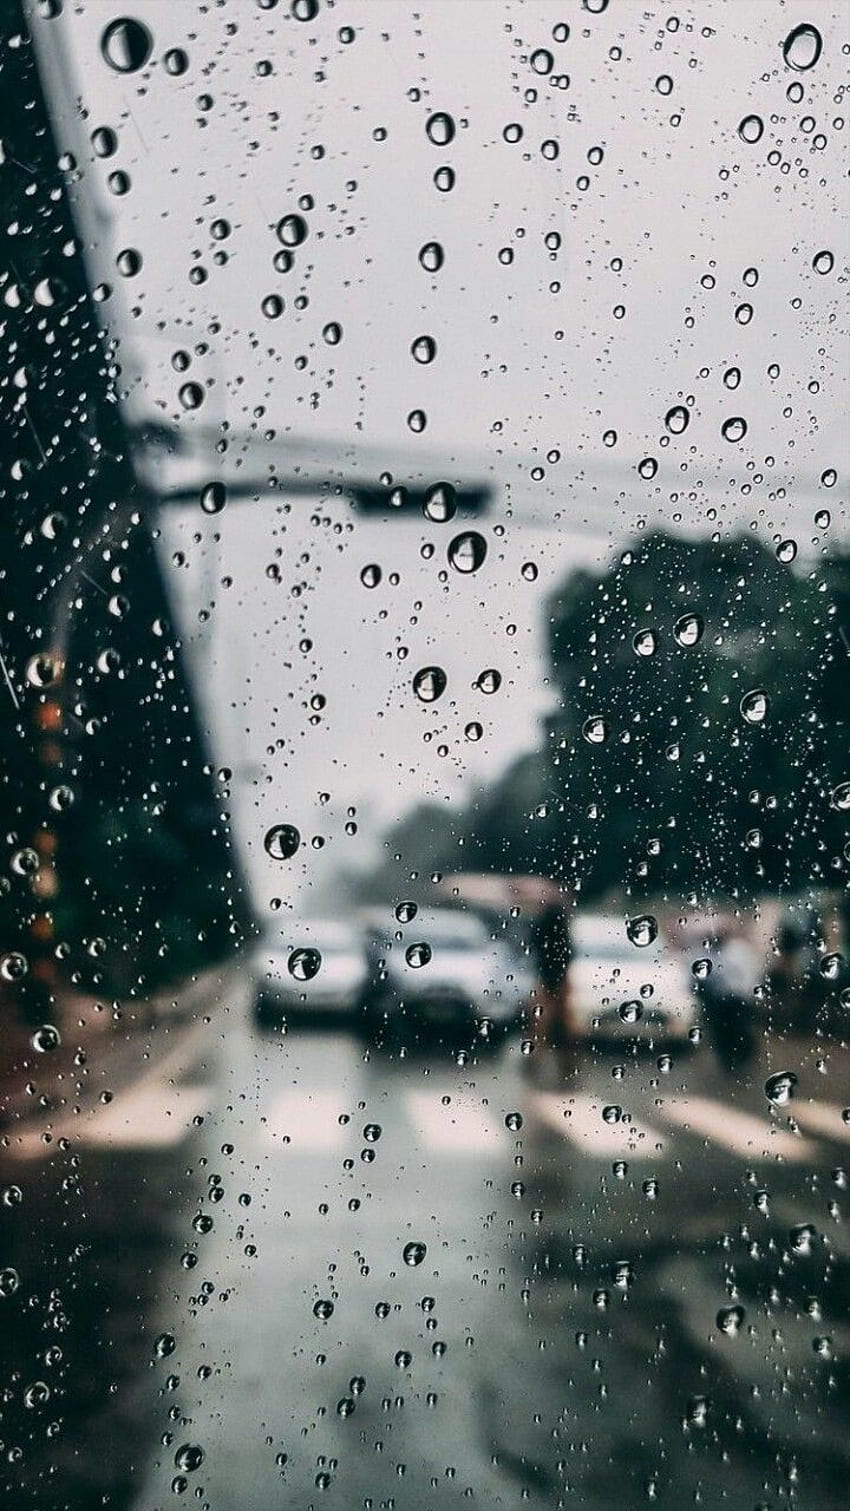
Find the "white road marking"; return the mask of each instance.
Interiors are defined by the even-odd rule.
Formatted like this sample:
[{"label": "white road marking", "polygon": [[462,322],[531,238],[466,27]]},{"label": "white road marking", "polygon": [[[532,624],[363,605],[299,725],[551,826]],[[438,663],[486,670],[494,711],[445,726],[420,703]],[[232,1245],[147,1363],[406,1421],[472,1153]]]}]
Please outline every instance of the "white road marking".
[{"label": "white road marking", "polygon": [[681,1100],[669,1099],[659,1110],[659,1115],[669,1122],[721,1145],[732,1152],[752,1158],[781,1156],[792,1163],[811,1159],[817,1151],[811,1142],[750,1113],[743,1112],[725,1103],[696,1096],[691,1096]]},{"label": "white road marking", "polygon": [[499,1147],[499,1129],[485,1108],[475,1102],[453,1099],[445,1106],[439,1094],[424,1092],[408,1092],[405,1097],[406,1109],[419,1143],[431,1151],[467,1153],[480,1152],[496,1152]]},{"label": "white road marking", "polygon": [[796,1104],[792,1102],[788,1110],[790,1115],[800,1126],[817,1135],[830,1140],[844,1142],[850,1139],[850,1125],[844,1121],[842,1114],[844,1109],[840,1105],[820,1102],[812,1102]]},{"label": "white road marking", "polygon": [[208,1112],[210,1104],[210,1089],[196,1086],[174,1087],[147,1085],[123,1094],[108,1106],[95,1109],[76,1130],[77,1142],[91,1146],[106,1145],[113,1148],[162,1148],[175,1145],[184,1139],[190,1130],[194,1118]]},{"label": "white road marking", "polygon": [[541,1120],[579,1148],[583,1154],[603,1158],[619,1155],[635,1158],[657,1158],[664,1150],[664,1141],[658,1131],[634,1118],[626,1111],[619,1121],[610,1122],[603,1118],[604,1101],[600,1098],[577,1095],[562,1096],[550,1093],[539,1093],[534,1097],[533,1104]]},{"label": "white road marking", "polygon": [[338,1118],[350,1110],[343,1093],[335,1089],[309,1092],[292,1088],[279,1093],[274,1099],[267,1113],[261,1137],[262,1144],[278,1149],[289,1147],[298,1152],[332,1152],[343,1148],[350,1135],[348,1126],[340,1123]]}]

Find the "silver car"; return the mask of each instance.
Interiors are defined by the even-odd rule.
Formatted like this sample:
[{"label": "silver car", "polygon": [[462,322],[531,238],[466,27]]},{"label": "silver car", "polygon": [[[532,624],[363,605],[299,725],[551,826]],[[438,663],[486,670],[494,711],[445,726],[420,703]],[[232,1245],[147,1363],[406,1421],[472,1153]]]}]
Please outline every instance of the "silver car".
[{"label": "silver car", "polygon": [[580,1038],[609,1039],[672,1040],[686,1042],[698,1021],[698,1010],[687,966],[675,958],[660,933],[648,947],[636,947],[627,936],[624,920],[617,916],[579,912],[572,920],[572,959],[569,976],[571,1017],[575,1034]]},{"label": "silver car", "polygon": [[278,933],[268,933],[255,949],[253,964],[255,980],[255,1014],[258,1022],[270,1023],[298,1017],[329,1021],[353,1015],[361,1001],[367,970],[366,954],[360,931],[347,922],[335,919],[311,918],[283,923]]},{"label": "silver car", "polygon": [[533,984],[526,963],[516,957],[507,942],[493,937],[484,922],[477,915],[454,908],[419,910],[401,926],[391,917],[371,916],[366,927],[370,977],[363,1007],[366,1024],[374,1033],[383,1029],[391,1037],[425,1028],[465,1031],[470,1028],[483,1038],[494,1037],[517,1025]]}]

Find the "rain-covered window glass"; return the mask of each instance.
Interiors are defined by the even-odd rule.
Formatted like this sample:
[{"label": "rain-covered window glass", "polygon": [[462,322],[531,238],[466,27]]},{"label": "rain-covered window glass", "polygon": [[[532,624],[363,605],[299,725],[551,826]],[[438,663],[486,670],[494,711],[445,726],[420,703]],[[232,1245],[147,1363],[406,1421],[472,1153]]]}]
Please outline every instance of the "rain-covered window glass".
[{"label": "rain-covered window glass", "polygon": [[426,1511],[456,1508],[838,1511],[850,1476],[850,1238],[850,540],[848,532],[848,8],[838,0],[0,0],[0,1015],[0,1484],[14,1511],[163,1511],[166,1507]]}]

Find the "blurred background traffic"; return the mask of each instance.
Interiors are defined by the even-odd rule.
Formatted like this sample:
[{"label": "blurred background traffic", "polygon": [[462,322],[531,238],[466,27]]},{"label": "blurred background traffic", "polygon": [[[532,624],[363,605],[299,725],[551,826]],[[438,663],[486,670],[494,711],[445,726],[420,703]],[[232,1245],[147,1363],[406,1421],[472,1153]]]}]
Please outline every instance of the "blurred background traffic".
[{"label": "blurred background traffic", "polygon": [[1,1],[0,175],[3,179],[0,709],[6,857],[0,885],[0,1247],[2,1496],[17,1511],[149,1511],[187,1495],[211,1506],[569,1506],[839,1507],[846,1486],[850,1253],[842,1224],[850,1105],[847,426],[846,11],[830,4],[630,5],[621,0],[377,6],[372,0]]}]

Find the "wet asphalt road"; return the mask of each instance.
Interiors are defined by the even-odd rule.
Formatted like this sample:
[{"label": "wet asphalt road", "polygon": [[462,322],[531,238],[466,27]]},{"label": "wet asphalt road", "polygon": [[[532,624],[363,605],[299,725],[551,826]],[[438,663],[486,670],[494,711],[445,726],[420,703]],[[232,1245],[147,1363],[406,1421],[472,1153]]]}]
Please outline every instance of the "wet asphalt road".
[{"label": "wet asphalt road", "polygon": [[[13,1366],[3,1432],[8,1505],[148,1511],[192,1502],[219,1511],[276,1507],[432,1511],[453,1507],[640,1507],[841,1507],[850,1458],[842,1426],[850,1396],[850,1248],[842,1222],[849,1056],[833,1043],[770,1039],[770,1053],[746,1076],[726,1077],[704,1044],[659,1069],[656,1054],[580,1053],[568,1067],[521,1054],[519,1040],[467,1057],[433,1043],[395,1057],[371,1052],[348,1030],[257,1032],[239,992],[111,1100],[60,1126],[46,1155],[35,1127],[19,1132],[4,1156],[24,1199],[4,1216],[6,1250],[22,1276],[19,1291],[3,1302]],[[785,1068],[800,1076],[793,1103],[771,1112],[762,1090],[767,1073]]]}]

